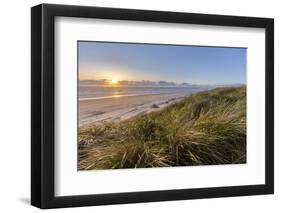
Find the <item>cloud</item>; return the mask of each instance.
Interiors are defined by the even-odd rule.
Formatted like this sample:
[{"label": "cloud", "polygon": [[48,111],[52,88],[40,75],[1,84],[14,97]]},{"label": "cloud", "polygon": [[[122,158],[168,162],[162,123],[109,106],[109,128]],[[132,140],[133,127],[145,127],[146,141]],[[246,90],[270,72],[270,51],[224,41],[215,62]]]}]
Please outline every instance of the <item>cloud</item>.
[{"label": "cloud", "polygon": [[[181,83],[170,82],[166,81],[144,81],[146,80],[138,81],[121,80],[117,82],[119,86],[146,86],[165,87],[187,87],[192,85],[190,84],[185,82]],[[111,80],[107,79],[100,79],[98,80],[80,80],[79,82],[80,86],[86,86],[84,85],[95,86],[107,86],[111,85]]]}]

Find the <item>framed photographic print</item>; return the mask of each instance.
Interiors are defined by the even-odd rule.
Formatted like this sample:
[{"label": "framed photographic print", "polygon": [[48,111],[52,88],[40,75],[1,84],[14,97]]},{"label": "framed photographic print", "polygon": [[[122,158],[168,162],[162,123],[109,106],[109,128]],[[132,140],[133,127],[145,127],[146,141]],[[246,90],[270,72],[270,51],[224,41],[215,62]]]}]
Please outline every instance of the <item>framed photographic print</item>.
[{"label": "framed photographic print", "polygon": [[51,208],[143,202],[267,194],[274,192],[274,153],[273,149],[274,127],[274,20],[269,18],[261,18],[138,10],[42,4],[31,8],[31,17],[32,61],[31,65],[32,111],[31,204],[41,208]]}]

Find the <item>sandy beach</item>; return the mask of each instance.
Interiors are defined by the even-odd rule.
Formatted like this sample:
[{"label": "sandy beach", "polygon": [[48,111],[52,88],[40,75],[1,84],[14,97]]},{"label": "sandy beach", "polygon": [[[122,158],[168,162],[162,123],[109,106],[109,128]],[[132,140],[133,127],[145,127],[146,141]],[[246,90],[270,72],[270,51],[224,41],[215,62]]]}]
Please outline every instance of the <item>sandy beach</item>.
[{"label": "sandy beach", "polygon": [[140,115],[154,111],[160,110],[169,105],[179,101],[184,97],[182,94],[145,94],[145,95],[122,97],[112,97],[104,99],[92,100],[79,100],[79,127],[91,126],[92,125],[104,122],[115,121],[120,121],[124,120]]}]

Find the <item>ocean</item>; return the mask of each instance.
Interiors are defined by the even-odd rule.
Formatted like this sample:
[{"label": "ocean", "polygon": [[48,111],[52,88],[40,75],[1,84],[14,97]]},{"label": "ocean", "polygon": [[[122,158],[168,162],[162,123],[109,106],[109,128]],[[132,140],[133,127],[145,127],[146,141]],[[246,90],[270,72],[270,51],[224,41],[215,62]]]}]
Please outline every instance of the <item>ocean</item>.
[{"label": "ocean", "polygon": [[143,87],[127,86],[122,86],[116,87],[118,86],[110,87],[101,86],[81,85],[83,86],[79,86],[79,92],[78,90],[79,97],[79,101],[92,100],[106,99],[111,98],[127,97],[134,96],[153,95],[168,94],[182,95],[183,96],[193,93],[208,89],[207,87],[154,87],[149,86],[147,87],[141,86]]}]

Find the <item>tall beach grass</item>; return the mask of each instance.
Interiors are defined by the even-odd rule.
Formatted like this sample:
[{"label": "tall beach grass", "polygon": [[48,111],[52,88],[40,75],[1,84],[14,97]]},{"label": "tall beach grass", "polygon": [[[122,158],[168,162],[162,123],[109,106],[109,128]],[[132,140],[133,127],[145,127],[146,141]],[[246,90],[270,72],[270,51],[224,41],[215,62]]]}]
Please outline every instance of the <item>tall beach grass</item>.
[{"label": "tall beach grass", "polygon": [[204,165],[233,164],[246,163],[246,86],[237,88],[219,88],[191,95],[179,102],[169,106],[159,111],[153,112],[124,121],[101,124],[96,125],[79,129],[78,154],[78,164],[79,170],[134,168],[161,167]]}]

